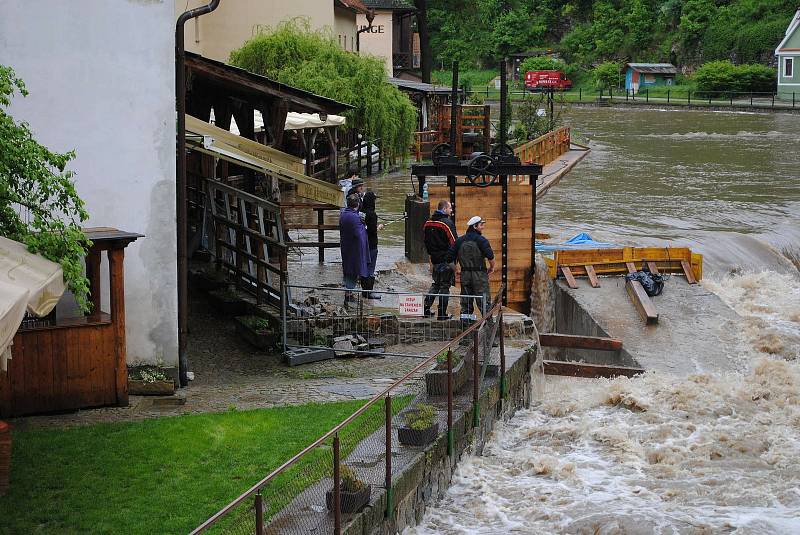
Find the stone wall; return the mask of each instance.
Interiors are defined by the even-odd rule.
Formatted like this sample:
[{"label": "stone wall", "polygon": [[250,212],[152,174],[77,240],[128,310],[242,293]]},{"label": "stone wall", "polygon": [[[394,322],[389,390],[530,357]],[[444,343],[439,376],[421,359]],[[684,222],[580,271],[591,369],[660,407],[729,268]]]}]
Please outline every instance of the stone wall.
[{"label": "stone wall", "polygon": [[480,400],[480,425],[472,428],[472,411],[467,411],[453,419],[455,451],[454,456],[450,458],[447,453],[447,433],[441,434],[435,442],[420,451],[410,464],[393,481],[393,493],[394,513],[390,519],[385,516],[387,497],[385,491],[369,506],[349,521],[343,528],[342,532],[351,535],[367,535],[394,534],[420,522],[428,504],[445,496],[454,471],[459,461],[466,455],[481,454],[485,443],[498,420],[507,420],[519,409],[529,405],[531,380],[530,371],[537,357],[536,347],[531,347],[520,357],[509,365],[507,372],[508,396],[506,400],[500,400],[500,387],[498,377],[482,393]]}]

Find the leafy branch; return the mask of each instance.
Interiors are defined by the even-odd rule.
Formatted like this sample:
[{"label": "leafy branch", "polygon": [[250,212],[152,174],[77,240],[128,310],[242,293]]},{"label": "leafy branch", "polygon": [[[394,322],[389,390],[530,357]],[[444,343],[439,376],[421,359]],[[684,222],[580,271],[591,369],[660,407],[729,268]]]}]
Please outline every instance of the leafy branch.
[{"label": "leafy branch", "polygon": [[89,218],[83,200],[79,197],[73,179],[73,172],[65,168],[75,156],[74,151],[59,153],[51,151],[37,141],[26,123],[17,123],[6,110],[16,92],[25,97],[28,93],[23,82],[10,67],[0,65],[0,235],[26,244],[29,250],[61,265],[65,280],[81,311],[90,311],[88,279],[84,276],[83,261],[91,245],[79,225]]}]

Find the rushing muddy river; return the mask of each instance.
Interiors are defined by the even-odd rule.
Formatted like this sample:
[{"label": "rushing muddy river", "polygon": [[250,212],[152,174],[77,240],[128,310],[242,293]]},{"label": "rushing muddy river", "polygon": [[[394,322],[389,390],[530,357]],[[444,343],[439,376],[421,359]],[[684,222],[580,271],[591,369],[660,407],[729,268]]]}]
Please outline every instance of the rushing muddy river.
[{"label": "rushing muddy river", "polygon": [[540,202],[540,227],[563,239],[585,230],[597,239],[625,244],[640,243],[688,245],[705,255],[705,287],[715,293],[742,317],[740,336],[748,350],[741,371],[718,375],[674,376],[650,372],[636,379],[590,380],[537,377],[533,404],[508,422],[499,424],[481,456],[471,457],[460,465],[445,498],[429,508],[420,526],[406,530],[406,535],[441,533],[575,533],[600,534],[735,533],[800,533],[800,273],[796,264],[800,247],[800,116],[580,109],[570,112],[570,123],[594,152]]}]

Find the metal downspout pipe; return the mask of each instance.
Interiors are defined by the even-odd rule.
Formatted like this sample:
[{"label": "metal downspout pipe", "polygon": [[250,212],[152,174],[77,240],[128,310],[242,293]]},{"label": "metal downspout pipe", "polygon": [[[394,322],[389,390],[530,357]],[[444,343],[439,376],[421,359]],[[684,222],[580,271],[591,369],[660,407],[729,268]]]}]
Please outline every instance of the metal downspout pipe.
[{"label": "metal downspout pipe", "polygon": [[184,25],[189,20],[214,11],[219,6],[220,0],[211,0],[207,5],[189,10],[181,14],[177,19],[175,36],[176,50],[176,102],[177,124],[176,183],[177,263],[178,329],[179,373],[180,387],[188,386],[188,362],[187,347],[188,325],[188,287],[187,283],[188,269],[187,244],[187,196],[185,122],[186,93],[185,76],[185,44]]}]

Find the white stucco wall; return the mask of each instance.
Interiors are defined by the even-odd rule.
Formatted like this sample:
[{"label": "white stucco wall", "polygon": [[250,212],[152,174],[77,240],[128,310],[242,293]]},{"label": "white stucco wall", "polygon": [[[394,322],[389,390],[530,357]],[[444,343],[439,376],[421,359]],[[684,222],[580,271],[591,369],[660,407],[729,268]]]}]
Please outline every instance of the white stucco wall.
[{"label": "white stucco wall", "polygon": [[[334,21],[334,6],[332,0],[223,0],[215,11],[194,21],[187,22],[185,29],[186,49],[212,59],[228,62],[230,52],[241,47],[245,42],[260,32],[276,27],[279,23],[298,17],[307,18],[312,30],[326,29],[333,34],[333,39],[337,40],[336,30],[344,34],[343,28],[344,22],[342,18],[338,21]],[[187,0],[176,0],[175,5],[175,17],[184,12],[186,7],[190,9],[207,4],[209,0]]]},{"label": "white stucco wall", "polygon": [[10,65],[25,82],[30,96],[15,98],[10,111],[15,118],[29,122],[39,141],[56,151],[76,150],[78,156],[69,166],[74,171],[78,192],[87,204],[91,219],[86,226],[109,226],[147,235],[127,248],[125,256],[126,329],[128,362],[163,360],[166,365],[177,365],[177,320],[175,206],[174,25],[174,0],[0,0],[0,64]]},{"label": "white stucco wall", "polygon": [[[363,55],[369,54],[375,56],[384,60],[386,67],[387,76],[393,76],[393,58],[392,54],[393,36],[393,27],[392,12],[388,11],[376,12],[371,29],[360,34],[360,53]],[[364,15],[360,14],[357,17],[357,24],[359,29],[367,27],[369,23]]]}]

